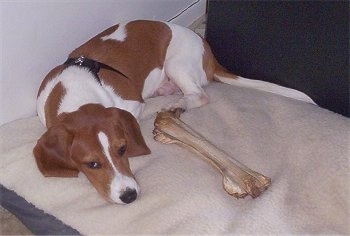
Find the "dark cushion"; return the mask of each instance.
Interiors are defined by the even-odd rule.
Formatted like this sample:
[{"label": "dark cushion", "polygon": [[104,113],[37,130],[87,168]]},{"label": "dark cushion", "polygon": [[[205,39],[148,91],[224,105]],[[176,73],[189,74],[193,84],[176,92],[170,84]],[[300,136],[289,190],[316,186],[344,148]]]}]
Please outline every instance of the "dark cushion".
[{"label": "dark cushion", "polygon": [[346,116],[350,116],[349,79],[349,1],[241,1],[209,0],[208,15],[206,38],[219,62],[231,71],[244,77],[268,81],[299,90],[310,96],[318,105]]}]

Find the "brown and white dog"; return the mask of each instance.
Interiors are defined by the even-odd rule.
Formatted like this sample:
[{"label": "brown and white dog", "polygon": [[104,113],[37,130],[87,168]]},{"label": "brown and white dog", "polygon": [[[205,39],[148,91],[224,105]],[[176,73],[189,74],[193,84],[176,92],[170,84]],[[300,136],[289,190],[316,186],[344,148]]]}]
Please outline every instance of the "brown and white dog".
[{"label": "brown and white dog", "polygon": [[174,104],[169,104],[168,109],[181,108],[186,110],[204,105],[210,100],[202,88],[212,80],[234,80],[237,85],[249,86],[249,80],[228,73],[215,59],[207,43],[200,37],[189,29],[169,23],[153,21],[138,20],[113,26],[94,37],[73,51],[66,62],[50,71],[40,86],[37,99],[37,111],[41,122],[49,128],[38,141],[33,151],[38,167],[44,176],[71,177],[77,176],[82,171],[101,195],[109,201],[117,203],[129,203],[135,200],[140,191],[129,165],[128,157],[150,154],[150,151],[143,138],[137,121],[144,108],[144,99],[155,96],[168,95],[181,90],[183,97]]}]

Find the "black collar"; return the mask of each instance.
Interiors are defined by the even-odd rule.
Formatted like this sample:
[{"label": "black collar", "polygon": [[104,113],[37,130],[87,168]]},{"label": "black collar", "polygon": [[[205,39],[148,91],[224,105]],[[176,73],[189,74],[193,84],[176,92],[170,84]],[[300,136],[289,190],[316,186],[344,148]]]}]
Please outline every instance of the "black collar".
[{"label": "black collar", "polygon": [[101,81],[98,75],[98,73],[100,70],[100,68],[103,68],[108,70],[113,71],[123,76],[128,79],[128,78],[126,75],[119,71],[107,65],[91,59],[87,58],[83,57],[85,56],[81,56],[78,58],[68,58],[64,63],[64,65],[70,66],[74,65],[75,66],[79,66],[87,68],[93,74],[100,85],[102,85]]}]

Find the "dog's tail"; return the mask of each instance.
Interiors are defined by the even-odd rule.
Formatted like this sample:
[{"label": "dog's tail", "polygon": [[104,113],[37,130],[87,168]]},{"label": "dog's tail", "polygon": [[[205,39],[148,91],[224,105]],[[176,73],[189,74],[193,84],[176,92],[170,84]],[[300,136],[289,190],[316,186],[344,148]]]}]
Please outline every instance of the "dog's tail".
[{"label": "dog's tail", "polygon": [[231,73],[225,68],[216,61],[215,65],[214,76],[214,80],[220,82],[241,87],[244,87],[256,89],[272,93],[299,100],[309,103],[316,104],[310,97],[303,93],[297,90],[277,85],[269,82],[258,80],[249,79],[238,76]]}]

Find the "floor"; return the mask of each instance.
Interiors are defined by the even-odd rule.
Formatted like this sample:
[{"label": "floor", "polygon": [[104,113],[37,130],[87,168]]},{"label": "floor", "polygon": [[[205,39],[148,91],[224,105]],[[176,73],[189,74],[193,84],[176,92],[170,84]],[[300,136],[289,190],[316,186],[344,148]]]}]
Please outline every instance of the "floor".
[{"label": "floor", "polygon": [[32,235],[31,231],[26,228],[17,218],[5,209],[1,207],[0,208],[0,235]]},{"label": "floor", "polygon": [[[30,230],[29,230],[13,215],[5,209],[4,208],[0,206],[0,235],[33,235]],[[202,16],[202,17],[195,21],[189,28],[196,32],[198,34],[204,37],[205,33],[206,16]]]}]

